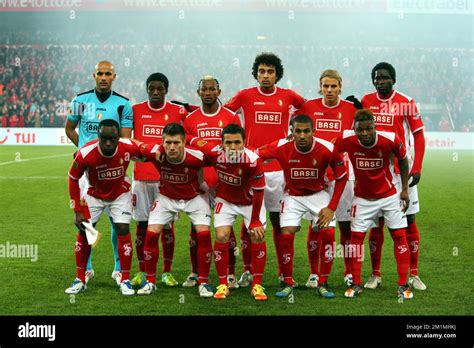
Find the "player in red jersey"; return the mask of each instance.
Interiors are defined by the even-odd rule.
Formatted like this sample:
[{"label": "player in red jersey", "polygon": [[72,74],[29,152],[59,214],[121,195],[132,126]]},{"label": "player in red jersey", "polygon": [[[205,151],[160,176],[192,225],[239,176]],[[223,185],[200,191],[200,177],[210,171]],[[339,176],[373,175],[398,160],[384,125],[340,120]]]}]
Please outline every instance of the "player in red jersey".
[{"label": "player in red jersey", "polygon": [[[140,142],[161,144],[162,138],[162,132],[165,126],[170,123],[183,123],[187,113],[184,107],[169,102],[165,100],[169,85],[169,79],[162,73],[153,73],[146,79],[146,87],[149,100],[133,105],[134,120],[133,129],[134,138]],[[153,163],[143,162],[135,162],[132,186],[133,217],[137,222],[135,243],[139,265],[139,271],[131,281],[132,285],[140,285],[145,281],[144,246],[144,239],[147,231],[149,212],[159,192],[159,173]],[[165,227],[161,236],[161,242],[164,259],[162,273],[162,282],[169,287],[179,285],[171,273],[175,242],[175,238],[173,224]]]},{"label": "player in red jersey", "polygon": [[[351,210],[351,247],[348,251],[351,258],[351,270],[353,277],[353,284],[345,291],[345,296],[349,298],[357,297],[362,291],[361,271],[363,255],[363,244],[367,230],[378,224],[379,214],[383,215],[394,242],[394,251],[399,279],[398,284],[398,295],[406,299],[413,299],[413,294],[407,283],[407,277],[409,261],[409,255],[406,237],[406,229],[407,223],[405,213],[409,203],[408,188],[408,163],[406,150],[404,144],[393,132],[375,131],[374,116],[370,110],[363,109],[356,112],[354,131],[344,131],[343,136],[336,144],[340,152],[347,152],[354,169],[356,181],[354,189],[354,198]],[[397,159],[401,174],[402,188],[399,194],[397,192],[389,166],[391,156]]]},{"label": "player in red jersey", "polygon": [[79,150],[69,171],[69,192],[75,215],[75,224],[81,230],[78,234],[75,248],[77,276],[73,283],[65,292],[69,294],[76,294],[86,289],[85,278],[85,269],[91,248],[88,243],[82,223],[87,221],[81,206],[79,180],[84,173],[88,176],[89,186],[84,198],[87,204],[91,222],[95,225],[106,208],[108,208],[118,235],[118,251],[122,275],[121,276],[120,290],[123,295],[131,295],[135,293],[129,280],[129,276],[132,259],[132,245],[129,228],[132,212],[130,185],[126,172],[132,157],[141,157],[139,147],[129,139],[119,139],[119,125],[115,120],[107,119],[100,122],[98,128],[99,139],[90,141]]},{"label": "player in red jersey", "polygon": [[[264,239],[266,220],[266,212],[264,206],[262,206],[265,186],[264,172],[262,162],[259,156],[245,147],[245,131],[239,124],[230,124],[222,129],[222,143],[218,145],[207,143],[198,146],[215,166],[217,172],[218,180],[216,187],[216,195],[214,221],[214,225],[216,229],[216,239],[214,245],[214,259],[220,284],[213,298],[224,299],[230,294],[228,277],[229,241],[231,230],[237,216],[241,215],[246,227],[249,232],[252,245],[251,265],[253,270],[253,279],[251,295],[257,300],[266,300],[267,296],[261,284],[266,260],[266,243]],[[202,143],[198,139],[193,139],[192,143]]]},{"label": "player in red jersey", "polygon": [[[354,115],[357,110],[352,102],[341,99],[340,96],[342,89],[342,79],[339,73],[335,70],[324,70],[320,76],[320,93],[324,97],[309,100],[305,102],[297,112],[297,114],[307,114],[312,118],[315,130],[315,136],[328,141],[334,144],[337,138],[341,136],[344,130],[351,130],[353,127]],[[346,250],[350,242],[350,211],[353,195],[354,176],[352,167],[344,152],[346,168],[348,175],[348,180],[342,196],[339,202],[335,215],[338,222],[340,233],[340,242],[343,247],[342,251]],[[319,231],[315,231],[309,226],[307,246],[311,272],[305,287],[314,288],[318,287],[319,273],[318,269],[319,263],[319,259],[324,257],[325,246],[332,242],[331,240],[322,240],[322,235]],[[345,252],[344,254],[344,282],[349,286],[352,280],[352,276],[350,273],[350,260]],[[334,175],[330,167],[326,175],[329,182],[330,194],[334,187]]]},{"label": "player in red jersey", "polygon": [[[284,69],[280,58],[272,53],[262,53],[255,58],[252,69],[252,74],[259,83],[258,87],[244,89],[238,92],[225,106],[241,114],[246,135],[246,146],[255,149],[272,142],[286,137],[289,133],[290,118],[294,110],[300,108],[304,101],[303,97],[289,89],[279,88],[275,85],[283,77]],[[277,254],[279,256],[279,240],[281,232],[279,221],[279,209],[284,187],[282,168],[275,159],[264,164],[266,185],[264,199],[266,209],[269,213],[273,231],[273,237]],[[239,286],[249,286],[251,282],[251,276],[250,259],[251,255],[250,248],[244,248],[251,243],[243,225],[241,234],[242,244],[242,252],[244,260],[245,270],[239,282]],[[281,274],[281,270],[279,265],[279,277]]]},{"label": "player in red jersey", "polygon": [[[259,149],[258,152],[262,159],[276,158],[283,169],[285,180],[285,192],[282,199],[280,214],[280,224],[282,228],[282,233],[280,237],[280,262],[284,278],[276,297],[287,297],[293,292],[293,262],[295,233],[301,228],[301,220],[305,214],[310,213],[312,220],[312,228],[318,230],[326,239],[334,241],[334,231],[335,223],[334,214],[347,181],[347,177],[344,163],[333,143],[314,137],[314,126],[310,116],[302,114],[292,118],[292,129],[293,141],[282,139]],[[333,242],[326,246],[321,267],[321,276],[317,290],[318,294],[326,298],[334,298],[334,293],[328,289],[327,277],[330,273],[334,258]],[[327,192],[327,185],[324,175],[329,165],[333,169],[336,179],[335,187],[332,196]]]},{"label": "player in red jersey", "polygon": [[[218,80],[209,75],[205,75],[199,82],[197,93],[200,97],[202,102],[202,106],[191,113],[185,118],[184,127],[187,135],[189,135],[201,138],[216,145],[221,143],[221,133],[223,128],[230,124],[241,124],[239,117],[233,112],[226,108],[222,107],[218,99],[221,92]],[[190,236],[190,255],[192,267],[192,271],[183,284],[184,287],[191,287],[197,285],[197,239],[195,230],[191,227]],[[234,233],[232,229],[229,244],[229,288],[237,288],[238,284],[235,274],[235,259],[234,250],[236,242]],[[208,192],[212,205],[215,197],[215,187],[217,183],[217,175],[213,166],[203,168],[204,176],[204,180],[207,186],[205,189]]]},{"label": "player in red jersey", "polygon": [[[362,106],[373,111],[377,130],[394,132],[403,142],[407,150],[411,181],[409,185],[410,205],[406,212],[408,225],[407,230],[407,238],[410,251],[410,272],[409,283],[414,289],[425,290],[426,286],[418,276],[418,257],[420,236],[414,215],[420,211],[417,186],[420,180],[425,147],[424,126],[417,106],[414,100],[398,91],[393,89],[396,79],[396,71],[391,64],[383,62],[376,65],[372,70],[371,77],[377,91],[366,95],[362,98]],[[375,289],[381,284],[380,264],[383,240],[383,220],[377,228],[372,229],[369,237],[372,266],[372,275],[364,287]],[[395,163],[395,176],[398,192],[401,188],[401,181],[397,164]],[[412,155],[412,148],[414,148],[414,159]],[[412,134],[414,141],[409,140]]]},{"label": "player in red jersey", "polygon": [[198,179],[198,173],[201,167],[205,165],[204,154],[200,151],[185,147],[185,132],[182,126],[173,122],[163,129],[163,143],[160,148],[156,144],[152,152],[165,153],[163,161],[157,164],[160,174],[160,192],[152,207],[149,217],[144,249],[146,276],[146,280],[136,293],[140,295],[149,295],[156,290],[156,267],[159,255],[158,240],[165,226],[173,221],[180,211],[186,212],[197,232],[198,246],[197,254],[198,262],[198,273],[199,293],[201,297],[213,297],[213,292],[208,283],[209,271],[212,258],[212,248],[210,232],[211,213],[207,197],[201,189]]}]

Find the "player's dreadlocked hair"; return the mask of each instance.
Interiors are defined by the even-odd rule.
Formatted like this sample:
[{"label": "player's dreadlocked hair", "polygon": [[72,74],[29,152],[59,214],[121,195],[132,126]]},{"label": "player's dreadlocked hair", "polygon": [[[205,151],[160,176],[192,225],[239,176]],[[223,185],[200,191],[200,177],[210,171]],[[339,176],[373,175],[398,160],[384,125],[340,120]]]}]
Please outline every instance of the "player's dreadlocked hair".
[{"label": "player's dreadlocked hair", "polygon": [[293,128],[295,123],[299,123],[310,124],[312,130],[314,126],[314,125],[311,117],[305,114],[300,114],[291,119],[291,126],[292,124]]},{"label": "player's dreadlocked hair", "polygon": [[371,78],[373,82],[375,78],[375,73],[377,70],[384,69],[388,71],[395,84],[396,80],[396,72],[394,67],[390,64],[386,62],[380,62],[374,66],[371,72]]},{"label": "player's dreadlocked hair", "polygon": [[169,81],[167,77],[163,74],[158,72],[159,73],[154,73],[149,76],[146,81],[146,87],[148,90],[148,86],[151,81],[158,81],[163,83],[166,90],[167,91],[168,91],[169,83]]},{"label": "player's dreadlocked hair", "polygon": [[[333,70],[329,69],[322,72],[319,80],[321,85],[321,82],[324,77],[335,79],[339,82],[339,85],[342,89],[342,78],[338,71],[337,70]],[[318,93],[322,96],[322,92],[321,87]],[[341,90],[339,94],[342,92]]]},{"label": "player's dreadlocked hair", "polygon": [[236,124],[229,124],[222,129],[221,139],[224,140],[224,135],[227,134],[241,134],[243,140],[245,141],[245,132],[244,130],[240,125]]},{"label": "player's dreadlocked hair", "polygon": [[371,110],[367,109],[359,109],[355,114],[354,120],[354,124],[357,122],[365,121],[369,121],[374,122],[374,118],[373,113]]},{"label": "player's dreadlocked hair", "polygon": [[185,130],[183,126],[177,123],[168,123],[163,130],[162,136],[163,140],[166,136],[170,136],[181,135],[184,139],[185,137]]},{"label": "player's dreadlocked hair", "polygon": [[120,132],[120,128],[119,123],[112,119],[105,119],[99,122],[98,131],[100,134],[102,127],[114,127],[116,128],[118,132]]},{"label": "player's dreadlocked hair", "polygon": [[252,69],[252,74],[255,79],[257,79],[259,65],[261,64],[269,66],[275,66],[277,79],[276,80],[277,83],[283,76],[284,72],[284,68],[282,64],[281,59],[276,55],[272,53],[264,52],[263,52],[255,58]]},{"label": "player's dreadlocked hair", "polygon": [[217,88],[218,89],[220,89],[220,86],[218,80],[211,75],[204,75],[203,78],[201,78],[198,84],[198,93],[204,81],[214,80],[216,82]]}]

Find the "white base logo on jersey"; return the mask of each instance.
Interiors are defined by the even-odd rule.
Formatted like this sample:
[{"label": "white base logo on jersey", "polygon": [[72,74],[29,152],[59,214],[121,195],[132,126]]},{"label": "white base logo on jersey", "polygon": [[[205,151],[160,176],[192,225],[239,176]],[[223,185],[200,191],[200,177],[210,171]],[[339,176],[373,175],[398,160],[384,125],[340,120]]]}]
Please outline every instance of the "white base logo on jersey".
[{"label": "white base logo on jersey", "polygon": [[319,131],[335,131],[340,132],[341,130],[342,121],[340,120],[317,120],[316,123],[316,130]]},{"label": "white base logo on jersey", "polygon": [[225,173],[219,170],[217,170],[218,178],[224,182],[230,185],[237,186],[241,186],[241,177],[240,177]]},{"label": "white base logo on jersey", "polygon": [[167,181],[173,183],[184,183],[188,182],[188,174],[172,174],[164,172],[162,172],[162,178]]},{"label": "white base logo on jersey", "polygon": [[356,168],[362,170],[372,170],[379,169],[383,167],[383,159],[379,158],[356,158]]},{"label": "white base logo on jersey", "polygon": [[374,113],[374,120],[376,125],[387,126],[393,126],[393,123],[394,117],[392,114],[378,113]]},{"label": "white base logo on jersey", "polygon": [[98,171],[98,179],[101,180],[109,180],[118,178],[123,176],[124,174],[124,170],[123,166],[120,167],[112,168],[100,171]]},{"label": "white base logo on jersey", "polygon": [[198,130],[198,137],[208,140],[221,140],[221,135],[222,129],[220,128],[203,128]]},{"label": "white base logo on jersey", "polygon": [[255,123],[258,124],[281,124],[281,120],[282,114],[281,112],[273,112],[257,111],[255,114]]},{"label": "white base logo on jersey", "polygon": [[164,128],[163,126],[151,125],[143,125],[143,136],[156,137],[160,137],[162,136],[162,132]]},{"label": "white base logo on jersey", "polygon": [[291,178],[294,179],[317,179],[318,177],[318,169],[312,168],[291,168]]}]

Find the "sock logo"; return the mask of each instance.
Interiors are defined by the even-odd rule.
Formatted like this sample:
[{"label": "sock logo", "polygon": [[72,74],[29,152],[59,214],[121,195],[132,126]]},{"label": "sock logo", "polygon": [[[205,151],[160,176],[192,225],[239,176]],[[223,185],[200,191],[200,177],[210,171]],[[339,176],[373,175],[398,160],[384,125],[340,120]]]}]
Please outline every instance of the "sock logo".
[{"label": "sock logo", "polygon": [[214,258],[215,262],[220,261],[222,258],[222,252],[218,250],[215,250],[214,253]]},{"label": "sock logo", "polygon": [[310,248],[309,251],[313,251],[317,250],[318,244],[318,242],[316,241],[310,240],[312,241],[309,241]]},{"label": "sock logo", "polygon": [[165,244],[169,244],[173,243],[174,239],[174,238],[173,234],[169,233],[168,234],[164,234],[165,240]]},{"label": "sock logo", "polygon": [[333,253],[331,249],[331,246],[329,245],[327,250],[325,252],[325,258],[324,262],[327,263],[329,263],[333,261]]},{"label": "sock logo", "polygon": [[405,253],[408,249],[406,245],[400,245],[399,247],[398,245],[399,254],[401,254]]},{"label": "sock logo", "polygon": [[137,236],[136,239],[135,243],[137,247],[142,245],[143,243],[142,237],[141,236]]},{"label": "sock logo", "polygon": [[147,261],[151,260],[152,258],[152,253],[150,251],[146,251],[145,249],[144,254],[144,260]]},{"label": "sock logo", "polygon": [[206,259],[205,263],[211,263],[212,252],[209,252],[204,255],[206,255]]},{"label": "sock logo", "polygon": [[370,253],[375,253],[377,249],[377,245],[376,247],[377,243],[374,241],[369,241]]},{"label": "sock logo", "polygon": [[81,251],[81,248],[82,244],[80,242],[76,241],[75,246],[75,252],[77,252]]},{"label": "sock logo", "polygon": [[243,250],[247,249],[247,245],[248,247],[247,242],[246,240],[241,240],[242,247],[242,251]]},{"label": "sock logo", "polygon": [[189,246],[190,248],[194,248],[196,245],[196,241],[194,239],[190,239],[189,242]]},{"label": "sock logo", "polygon": [[416,253],[418,251],[419,247],[419,242],[417,241],[411,241],[411,251],[412,253]]},{"label": "sock logo", "polygon": [[132,248],[130,243],[126,243],[128,244],[124,244],[123,249],[124,247],[124,255],[126,256],[130,256],[132,252]]},{"label": "sock logo", "polygon": [[236,243],[235,239],[230,239],[229,242],[229,248],[235,248],[236,244]]},{"label": "sock logo", "polygon": [[283,259],[284,259],[282,263],[285,264],[289,263],[291,260],[291,254],[287,253],[288,254],[283,254]]},{"label": "sock logo", "polygon": [[256,257],[259,259],[262,259],[265,255],[265,251],[261,250],[263,251],[260,251]]}]

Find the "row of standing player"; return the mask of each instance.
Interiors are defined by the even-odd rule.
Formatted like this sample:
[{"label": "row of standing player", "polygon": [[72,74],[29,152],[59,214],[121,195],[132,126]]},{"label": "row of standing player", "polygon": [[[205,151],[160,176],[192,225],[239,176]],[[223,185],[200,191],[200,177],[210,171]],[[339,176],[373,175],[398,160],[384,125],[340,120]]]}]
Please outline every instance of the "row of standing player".
[{"label": "row of standing player", "polygon": [[[290,90],[278,88],[274,85],[283,75],[283,68],[277,56],[270,54],[262,54],[256,58],[253,69],[253,74],[261,86],[240,91],[226,106],[240,112],[246,131],[247,144],[255,148],[287,135],[291,109],[312,115],[318,136],[332,141],[345,129],[351,129],[355,110],[352,104],[339,99],[342,82],[337,72],[327,71],[321,76],[320,83],[323,98],[307,101]],[[406,140],[408,134],[400,134],[407,124],[414,134],[423,136],[422,127],[413,126],[413,120],[422,125],[413,101],[392,89],[395,79],[395,70],[389,64],[380,64],[371,72],[377,91],[362,98],[363,106],[373,108],[378,129],[382,126],[390,127]],[[183,109],[164,101],[164,96],[168,90],[167,79],[157,78],[156,81],[146,81],[150,100],[133,107],[135,111],[142,105],[141,113],[135,112],[135,137],[138,129],[145,132],[143,136],[148,136],[156,140],[163,125],[147,125],[150,113],[156,112],[166,122],[172,116],[170,110],[174,106],[183,120]],[[199,92],[203,103],[203,107],[190,115],[197,116],[200,112],[205,121],[219,121],[214,125],[209,125],[204,122],[194,124],[194,129],[187,127],[186,131],[216,140],[220,130],[224,125],[218,116],[230,113],[216,102],[219,91],[217,80],[205,78],[200,84]],[[279,255],[279,240],[281,232],[279,225],[279,202],[282,195],[282,172],[275,161],[265,165],[267,186],[265,194],[265,204],[270,213],[274,233],[274,240]],[[310,229],[308,240],[308,248],[310,256],[311,272],[307,285],[311,287],[316,286],[320,272],[317,272],[317,255],[321,248],[320,233],[315,233]],[[96,89],[85,94],[100,97],[101,89],[108,84],[110,93],[114,74],[112,66],[105,67],[105,71],[100,71],[100,63],[95,75],[97,84]],[[419,235],[410,231],[416,225],[409,214],[409,231],[412,254],[411,278],[414,286],[422,284],[417,275],[416,260]],[[415,164],[412,168],[413,186],[418,181],[424,146],[420,146],[419,136],[415,136]],[[381,240],[383,233],[371,234],[371,251],[372,259],[380,260]],[[339,218],[342,245],[348,244],[350,237],[350,226],[347,219]],[[239,284],[248,285],[252,275],[248,259],[249,250],[243,249],[244,262],[246,268]],[[374,273],[366,287],[380,284],[379,267],[375,261]],[[71,117],[66,127],[68,134],[77,126],[78,118]],[[350,270],[349,261],[345,257],[345,280],[350,283]],[[196,272],[192,273],[185,283],[194,285]],[[143,218],[138,217],[137,238],[141,226],[143,231]],[[243,246],[249,245],[247,233],[242,233]],[[230,287],[237,283],[234,276],[230,277]],[[414,107],[401,109],[401,105],[413,105]],[[127,127],[122,123],[122,136]],[[403,114],[398,110],[407,110],[411,112]],[[171,274],[164,271],[165,276]],[[189,116],[185,120],[194,118]],[[126,115],[121,120],[127,119]],[[165,254],[165,265],[167,258]]]}]

